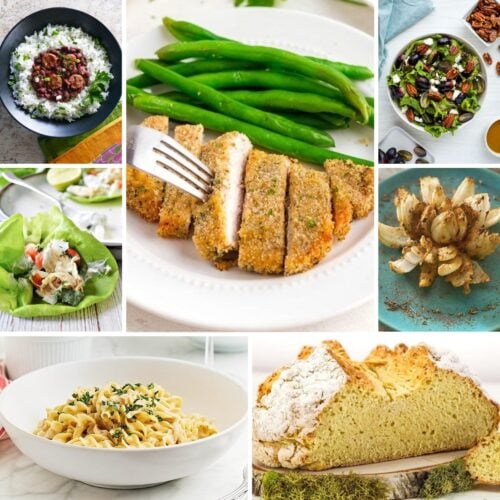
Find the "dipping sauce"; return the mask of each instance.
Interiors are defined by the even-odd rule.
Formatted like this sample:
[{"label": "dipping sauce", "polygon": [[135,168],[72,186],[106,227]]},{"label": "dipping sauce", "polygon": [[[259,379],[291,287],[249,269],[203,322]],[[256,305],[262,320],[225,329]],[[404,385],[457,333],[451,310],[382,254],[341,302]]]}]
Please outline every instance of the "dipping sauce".
[{"label": "dipping sauce", "polygon": [[56,102],[66,102],[76,97],[88,85],[89,75],[86,59],[81,50],[77,48],[64,46],[58,49],[51,49],[41,53],[35,58],[32,70],[31,83],[38,97],[50,100]]},{"label": "dipping sauce", "polygon": [[491,124],[487,132],[486,139],[487,144],[491,151],[497,154],[500,154],[500,119]]}]

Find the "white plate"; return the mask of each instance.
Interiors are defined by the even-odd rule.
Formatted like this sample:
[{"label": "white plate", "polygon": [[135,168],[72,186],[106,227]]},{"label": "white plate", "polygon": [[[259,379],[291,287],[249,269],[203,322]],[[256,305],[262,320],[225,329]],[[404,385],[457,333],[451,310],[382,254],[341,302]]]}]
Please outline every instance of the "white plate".
[{"label": "white plate", "polygon": [[[156,315],[203,329],[246,330],[286,329],[324,320],[356,307],[368,300],[373,293],[373,247],[372,240],[373,216],[354,222],[352,231],[344,242],[335,242],[333,250],[326,259],[312,270],[302,275],[270,278],[237,270],[219,272],[199,257],[191,241],[164,240],[156,236],[156,224],[148,224],[129,211],[127,226],[128,259],[127,278],[127,296],[132,303]],[[220,11],[202,10],[185,14],[182,18],[200,24],[216,33],[251,43],[272,45],[301,53],[373,67],[373,38],[341,23],[321,17],[292,11],[253,8]],[[143,57],[152,57],[157,49],[173,40],[164,28],[158,28],[131,41],[128,45],[128,75],[134,75],[133,59]],[[372,141],[368,147],[362,144],[362,138],[373,134],[365,128],[355,128],[333,132],[339,151],[365,157],[373,157]],[[145,115],[129,107],[127,116],[130,126],[140,123]],[[362,90],[372,96],[372,83],[363,82]]]},{"label": "white plate", "polygon": [[[81,204],[64,197],[63,195],[48,184],[45,173],[30,176],[22,179],[44,192],[60,200],[63,204],[65,214],[70,218],[75,214],[79,212],[84,212],[103,213],[106,217],[106,231],[103,243],[109,246],[119,246],[122,242],[122,221],[121,217],[122,211],[122,205],[121,198],[103,203]],[[31,217],[42,211],[48,210],[53,206],[48,200],[27,189],[17,185],[11,184],[5,187],[0,193],[0,215],[4,214],[8,217],[16,213],[20,213],[27,217]]]},{"label": "white plate", "polygon": [[[32,372],[14,381],[0,395],[0,421],[17,447],[37,464],[53,473],[99,486],[111,488],[136,488],[149,486],[191,475],[210,465],[226,451],[244,430],[247,411],[247,396],[245,388],[238,382],[225,374],[193,363],[177,360],[147,357],[116,357],[66,363],[55,365]],[[44,418],[46,409],[64,403],[77,387],[100,386],[111,381],[122,384],[132,381],[146,383],[155,382],[171,393],[183,397],[183,411],[187,413],[197,413],[214,419],[219,432],[209,437],[194,442],[159,448],[115,449],[88,448],[55,442],[32,434],[39,421]]]}]

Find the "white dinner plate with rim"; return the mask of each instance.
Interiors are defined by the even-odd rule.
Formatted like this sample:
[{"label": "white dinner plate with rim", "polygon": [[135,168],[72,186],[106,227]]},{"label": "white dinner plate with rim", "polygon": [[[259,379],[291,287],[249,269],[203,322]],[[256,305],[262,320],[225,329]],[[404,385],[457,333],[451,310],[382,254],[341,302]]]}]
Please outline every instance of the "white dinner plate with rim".
[{"label": "white dinner plate with rim", "polygon": [[[131,303],[158,316],[202,329],[233,330],[263,330],[292,328],[324,320],[353,309],[369,300],[373,293],[373,215],[355,222],[346,240],[334,243],[333,249],[324,261],[306,273],[289,277],[268,277],[245,272],[237,269],[221,272],[199,257],[191,241],[165,240],[156,235],[157,225],[148,223],[129,210],[127,220],[127,296]],[[301,53],[373,67],[373,39],[358,30],[330,19],[292,11],[253,8],[228,10],[199,10],[184,14],[183,19],[196,23],[224,36],[255,44],[271,45]],[[129,76],[136,74],[133,63],[134,59],[153,57],[157,49],[174,40],[163,26],[133,39],[127,46]],[[372,131],[360,126],[351,129],[333,132],[339,151],[367,158],[373,158]],[[146,115],[128,106],[127,118],[130,125],[139,124]],[[368,95],[372,95],[372,82],[363,82],[360,87]],[[370,139],[367,147],[365,139]]]},{"label": "white dinner plate with rim", "polygon": [[[101,203],[81,204],[67,198],[63,194],[52,187],[46,180],[46,172],[28,176],[23,179],[27,183],[48,194],[62,202],[65,214],[70,218],[77,212],[91,212],[106,215],[105,237],[103,243],[109,246],[118,246],[122,244],[122,203],[121,198]],[[17,212],[27,217],[33,216],[40,212],[49,210],[54,205],[49,201],[24,187],[13,184],[9,184],[0,191],[0,222],[4,216],[9,217]]]}]

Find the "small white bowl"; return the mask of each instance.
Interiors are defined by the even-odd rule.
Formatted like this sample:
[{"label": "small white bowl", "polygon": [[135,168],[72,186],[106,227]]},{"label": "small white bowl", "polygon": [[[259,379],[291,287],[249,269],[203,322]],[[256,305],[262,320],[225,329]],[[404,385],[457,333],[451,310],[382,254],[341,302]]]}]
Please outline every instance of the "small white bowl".
[{"label": "small white bowl", "polygon": [[5,356],[7,369],[9,378],[15,379],[29,372],[52,365],[60,363],[87,359],[90,357],[91,345],[91,338],[87,337],[7,337],[5,340]]},{"label": "small white bowl", "polygon": [[[470,43],[458,36],[443,32],[439,32],[440,35],[449,37],[458,41],[466,47],[468,51],[469,51],[477,57],[481,66],[481,73],[483,77],[485,85],[485,89],[482,95],[477,99],[481,107],[475,116],[483,109],[483,104],[487,90],[487,69],[481,56],[475,48]],[[405,114],[401,110],[399,106],[391,96],[389,86],[386,81],[386,87],[389,100],[394,110],[400,119],[407,125],[430,136],[431,135],[425,132],[424,128],[419,126],[414,123],[408,121]],[[389,74],[400,53],[407,47],[417,40],[433,37],[436,33],[431,33],[422,35],[407,42],[403,48],[397,52],[397,54],[390,66]],[[474,121],[474,118],[458,127],[456,134],[462,129]],[[444,135],[450,135],[449,133]]]},{"label": "small white bowl", "polygon": [[[415,164],[418,157],[414,154],[414,148],[418,145],[422,147],[422,144],[401,128],[397,126],[393,126],[386,134],[379,144],[379,148],[385,152],[389,148],[394,147],[399,150],[407,150],[413,153],[413,157],[412,161],[406,163],[406,165]],[[434,155],[425,147],[427,153],[424,159],[428,161],[430,165],[436,161]],[[396,167],[403,164],[379,164],[380,167]],[[425,166],[425,163],[420,166]]]},{"label": "small white bowl", "polygon": [[484,137],[484,142],[487,149],[491,154],[499,158],[500,158],[500,153],[492,150],[489,145],[487,141],[487,135],[490,129],[496,122],[500,121],[500,118],[499,118],[490,123],[485,132]]},{"label": "small white bowl", "polygon": [[467,19],[471,13],[475,10],[479,2],[476,1],[473,5],[467,12],[464,16],[463,20],[467,27],[484,46],[489,47],[493,46],[496,42],[496,40],[493,42],[487,42],[478,35],[476,31],[472,28],[471,24],[467,21]]},{"label": "small white bowl", "polygon": [[[247,396],[245,388],[237,381],[226,375],[200,365],[177,360],[148,357],[117,357],[74,362],[51,366],[28,374],[14,381],[0,395],[0,421],[16,446],[26,455],[42,467],[56,474],[100,487],[126,489],[147,487],[191,475],[210,465],[228,449],[244,429],[247,411]],[[32,434],[39,421],[45,417],[45,410],[65,402],[75,389],[82,386],[101,386],[111,380],[119,383],[154,382],[161,385],[168,391],[183,398],[183,410],[204,415],[215,420],[219,433],[195,442],[160,448],[112,449],[87,448],[55,442]]]}]

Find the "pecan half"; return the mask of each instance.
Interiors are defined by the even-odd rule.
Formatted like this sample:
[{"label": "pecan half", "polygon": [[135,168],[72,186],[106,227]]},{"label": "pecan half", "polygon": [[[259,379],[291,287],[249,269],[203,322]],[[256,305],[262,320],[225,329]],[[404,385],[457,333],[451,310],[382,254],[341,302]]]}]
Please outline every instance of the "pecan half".
[{"label": "pecan half", "polygon": [[406,116],[409,122],[413,123],[415,119],[415,115],[413,110],[412,108],[408,108],[408,109],[406,112]]},{"label": "pecan half", "polygon": [[422,55],[426,53],[429,48],[426,44],[421,44],[417,46],[415,50],[418,54]]},{"label": "pecan half", "polygon": [[406,86],[407,93],[412,97],[416,97],[418,94],[418,92],[415,86],[410,83],[407,83]]},{"label": "pecan half", "polygon": [[484,60],[486,64],[491,65],[493,61],[491,55],[487,52],[486,51],[483,55],[483,60]]},{"label": "pecan half", "polygon": [[447,129],[451,128],[455,120],[455,116],[452,114],[448,114],[444,119],[442,123],[443,127],[444,127]]},{"label": "pecan half", "polygon": [[496,69],[497,75],[499,75],[500,77],[500,62],[497,62],[496,65]]},{"label": "pecan half", "polygon": [[472,73],[475,67],[475,62],[474,60],[469,58],[467,61],[464,71],[467,74]]},{"label": "pecan half", "polygon": [[464,94],[466,94],[470,91],[472,86],[471,86],[470,82],[466,81],[462,83],[461,89]]},{"label": "pecan half", "polygon": [[[429,99],[438,102],[442,99],[442,95],[438,92],[433,91],[429,91],[428,94]],[[453,92],[451,92],[451,96],[453,96]]]},{"label": "pecan half", "polygon": [[452,80],[458,76],[458,71],[456,68],[452,68],[447,72],[446,77],[448,80]]},{"label": "pecan half", "polygon": [[449,50],[451,55],[458,55],[460,51],[459,47],[455,45],[451,45]]}]

